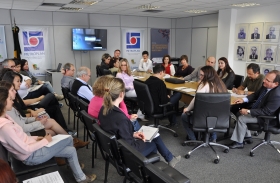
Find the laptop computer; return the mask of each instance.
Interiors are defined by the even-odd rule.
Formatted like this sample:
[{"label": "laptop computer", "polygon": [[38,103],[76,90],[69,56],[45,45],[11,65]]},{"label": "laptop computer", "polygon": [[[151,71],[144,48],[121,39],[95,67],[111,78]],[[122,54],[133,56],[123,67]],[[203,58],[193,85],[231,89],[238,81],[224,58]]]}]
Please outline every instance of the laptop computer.
[{"label": "laptop computer", "polygon": [[60,72],[60,71],[62,64],[63,63],[59,63],[57,69],[47,69],[47,71],[54,72]]}]

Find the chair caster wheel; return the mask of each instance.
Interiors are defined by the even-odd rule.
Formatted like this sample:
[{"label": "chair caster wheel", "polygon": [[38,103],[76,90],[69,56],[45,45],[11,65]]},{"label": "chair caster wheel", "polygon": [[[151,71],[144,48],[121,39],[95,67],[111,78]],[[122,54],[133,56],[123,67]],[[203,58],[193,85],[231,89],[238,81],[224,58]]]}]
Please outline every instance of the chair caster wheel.
[{"label": "chair caster wheel", "polygon": [[227,153],[229,152],[229,149],[226,149],[222,152]]},{"label": "chair caster wheel", "polygon": [[252,152],[250,152],[250,156],[253,157],[254,155],[254,153]]},{"label": "chair caster wheel", "polygon": [[187,153],[185,156],[186,159],[189,159],[190,157],[189,153],[188,155]]},{"label": "chair caster wheel", "polygon": [[219,159],[215,159],[214,162],[216,164],[220,163],[219,162]]},{"label": "chair caster wheel", "polygon": [[182,146],[186,146],[188,144],[184,142],[183,141]]},{"label": "chair caster wheel", "polygon": [[175,132],[173,136],[175,137],[178,137],[178,134],[176,133]]}]

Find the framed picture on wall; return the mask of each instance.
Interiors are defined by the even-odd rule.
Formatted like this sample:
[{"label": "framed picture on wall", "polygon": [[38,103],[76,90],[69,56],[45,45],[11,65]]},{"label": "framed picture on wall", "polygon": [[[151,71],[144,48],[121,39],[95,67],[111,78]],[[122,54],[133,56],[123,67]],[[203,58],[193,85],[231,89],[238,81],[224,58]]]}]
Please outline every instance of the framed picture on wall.
[{"label": "framed picture on wall", "polygon": [[273,45],[269,44],[269,45],[267,44],[263,44],[262,47],[262,52],[260,61],[266,63],[275,63],[275,61],[277,57],[276,58],[277,54],[277,45]]},{"label": "framed picture on wall", "polygon": [[274,70],[274,65],[262,65],[260,66],[261,74],[265,75],[272,70]]},{"label": "framed picture on wall", "polygon": [[234,50],[235,56],[235,60],[244,61],[246,61],[247,44],[237,43],[236,42]]},{"label": "framed picture on wall", "polygon": [[280,66],[275,66],[275,70],[276,70],[280,71]]},{"label": "framed picture on wall", "polygon": [[262,41],[263,25],[263,23],[254,23],[249,25],[249,29],[250,37],[247,39],[250,41],[257,42]]},{"label": "framed picture on wall", "polygon": [[237,24],[236,27],[236,41],[239,42],[243,42],[248,40],[248,25],[250,24]]},{"label": "framed picture on wall", "polygon": [[279,38],[280,24],[280,22],[274,22],[276,23],[270,22],[266,23],[264,25],[263,41],[270,42],[278,42]]},{"label": "framed picture on wall", "polygon": [[251,43],[253,44],[248,44],[247,48],[248,48],[247,61],[255,62],[259,62],[259,61],[261,57],[261,44],[259,43],[253,43],[255,44]]},{"label": "framed picture on wall", "polygon": [[277,54],[278,52],[277,56],[277,60],[276,63],[280,65],[280,44],[277,49],[278,50]]}]

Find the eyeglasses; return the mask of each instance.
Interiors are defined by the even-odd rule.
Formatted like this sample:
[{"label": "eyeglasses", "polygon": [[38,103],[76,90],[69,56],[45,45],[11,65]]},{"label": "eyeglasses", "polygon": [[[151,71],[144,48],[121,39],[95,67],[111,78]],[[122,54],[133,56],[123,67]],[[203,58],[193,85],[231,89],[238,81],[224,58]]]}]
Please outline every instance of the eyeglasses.
[{"label": "eyeglasses", "polygon": [[15,66],[10,66],[10,68],[15,68]]}]

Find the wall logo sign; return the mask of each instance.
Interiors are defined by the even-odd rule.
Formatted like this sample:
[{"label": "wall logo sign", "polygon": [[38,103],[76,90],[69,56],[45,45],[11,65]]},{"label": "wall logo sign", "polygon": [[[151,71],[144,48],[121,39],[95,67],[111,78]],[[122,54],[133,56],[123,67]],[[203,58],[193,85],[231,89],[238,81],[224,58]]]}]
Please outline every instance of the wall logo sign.
[{"label": "wall logo sign", "polygon": [[140,52],[140,47],[141,37],[140,39],[141,35],[140,35],[141,33],[139,32],[127,32],[126,35],[126,49],[128,50],[132,50],[130,51],[134,50],[137,51],[139,50]]},{"label": "wall logo sign", "polygon": [[23,41],[24,51],[28,52],[29,51],[44,51],[44,44],[43,31],[22,31]]}]

